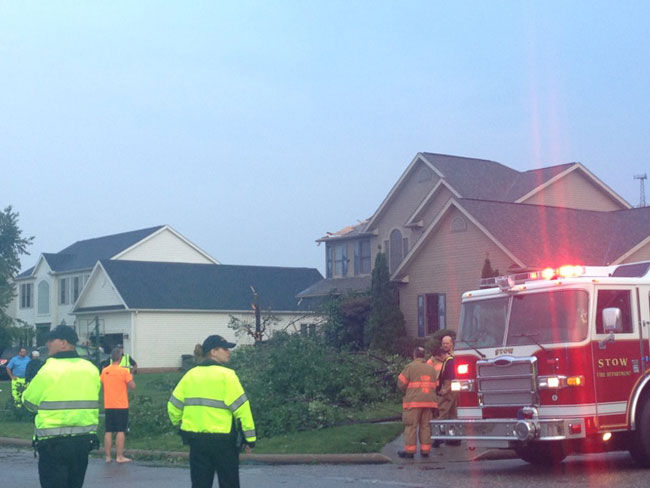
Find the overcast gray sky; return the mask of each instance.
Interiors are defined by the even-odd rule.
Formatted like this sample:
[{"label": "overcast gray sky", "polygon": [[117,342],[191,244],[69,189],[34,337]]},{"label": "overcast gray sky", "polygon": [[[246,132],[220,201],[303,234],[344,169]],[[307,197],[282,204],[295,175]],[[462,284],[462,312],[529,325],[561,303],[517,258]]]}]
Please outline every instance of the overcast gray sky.
[{"label": "overcast gray sky", "polygon": [[167,223],[223,263],[317,267],[323,272],[325,251],[314,242],[318,237],[372,215],[417,152],[424,151],[491,159],[521,171],[578,160],[633,205],[639,202],[639,183],[632,175],[646,172],[650,155],[650,45],[647,32],[650,6],[645,2],[543,1],[340,1],[20,1],[0,1],[0,206],[12,205],[20,214],[20,228],[36,239],[22,267],[32,266],[41,252],[57,252],[75,241]]}]

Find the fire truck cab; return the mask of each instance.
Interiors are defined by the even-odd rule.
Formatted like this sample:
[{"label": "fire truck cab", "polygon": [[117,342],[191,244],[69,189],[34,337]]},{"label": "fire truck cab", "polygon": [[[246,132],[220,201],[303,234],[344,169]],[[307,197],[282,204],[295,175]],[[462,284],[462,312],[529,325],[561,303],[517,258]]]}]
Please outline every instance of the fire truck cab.
[{"label": "fire truck cab", "polygon": [[466,440],[469,445],[514,449],[522,459],[535,464],[552,464],[561,462],[569,453],[628,450],[637,462],[650,467],[650,261],[601,267],[565,266],[561,268],[492,278],[483,283],[481,289],[464,293],[455,350],[455,378],[450,386],[458,395],[458,419],[431,421],[433,440]]}]

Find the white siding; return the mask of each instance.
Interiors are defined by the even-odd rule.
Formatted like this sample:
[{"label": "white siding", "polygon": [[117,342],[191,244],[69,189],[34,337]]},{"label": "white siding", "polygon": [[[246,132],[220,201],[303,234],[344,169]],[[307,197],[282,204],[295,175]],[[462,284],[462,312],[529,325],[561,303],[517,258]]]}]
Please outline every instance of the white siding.
[{"label": "white siding", "polygon": [[[249,344],[253,342],[247,337],[236,337],[231,329],[227,326],[230,320],[230,314],[226,312],[140,312],[134,315],[134,332],[130,335],[134,342],[133,356],[138,362],[138,366],[144,368],[165,368],[181,366],[181,356],[185,354],[192,355],[196,344],[200,344],[208,335],[217,334],[224,336],[227,340],[240,344]],[[292,324],[286,331],[293,332],[299,330],[299,323],[312,323],[317,321],[311,317],[302,319],[303,314],[275,314],[281,320],[273,329],[278,330],[296,321],[295,328]],[[231,314],[241,319],[253,321],[253,314]]]},{"label": "white siding", "polygon": [[148,239],[141,242],[131,249],[120,255],[117,259],[123,260],[142,261],[169,262],[200,263],[213,264],[213,262],[205,255],[172,232],[168,228],[164,230]]},{"label": "white siding", "polygon": [[79,308],[96,307],[118,305],[124,305],[112,284],[102,269],[100,272],[91,277],[86,286],[78,305]]}]

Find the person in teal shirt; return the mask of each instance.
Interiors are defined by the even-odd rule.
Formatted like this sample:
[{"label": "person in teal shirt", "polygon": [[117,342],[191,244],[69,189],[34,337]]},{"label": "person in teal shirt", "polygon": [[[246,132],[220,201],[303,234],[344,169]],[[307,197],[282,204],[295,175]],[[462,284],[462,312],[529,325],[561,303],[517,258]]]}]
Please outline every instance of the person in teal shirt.
[{"label": "person in teal shirt", "polygon": [[26,369],[30,359],[27,355],[27,351],[25,347],[21,347],[18,355],[13,357],[9,362],[6,367],[9,376],[11,380],[12,394],[16,407],[19,408],[22,406],[21,396],[25,385],[25,379]]}]

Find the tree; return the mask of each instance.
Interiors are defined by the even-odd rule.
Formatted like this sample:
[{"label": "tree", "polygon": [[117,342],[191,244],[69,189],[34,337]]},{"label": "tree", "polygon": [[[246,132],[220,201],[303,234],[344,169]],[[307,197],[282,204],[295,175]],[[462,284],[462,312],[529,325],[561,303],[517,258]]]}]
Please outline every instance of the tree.
[{"label": "tree", "polygon": [[344,350],[358,351],[363,349],[368,345],[365,338],[366,326],[370,312],[370,296],[365,293],[351,293],[344,296],[330,296],[320,311],[325,318],[323,333],[326,342],[338,350]]},{"label": "tree", "polygon": [[32,244],[33,237],[24,238],[18,226],[18,213],[13,211],[12,206],[7,206],[0,214],[0,344],[8,344],[16,334],[16,329],[13,325],[13,319],[6,314],[6,309],[15,295],[14,286],[14,278],[20,270],[20,255],[28,255],[27,247]]},{"label": "tree", "polygon": [[492,268],[488,253],[486,253],[486,257],[482,268],[481,274],[481,278],[488,278],[492,277],[499,276],[499,271],[498,269]]},{"label": "tree", "polygon": [[368,324],[368,330],[369,348],[389,353],[399,352],[402,339],[406,337],[406,331],[404,318],[398,304],[396,286],[391,283],[386,255],[380,251],[377,255],[372,273],[371,290],[371,309]]},{"label": "tree", "polygon": [[263,317],[259,302],[259,297],[253,286],[249,286],[253,295],[251,306],[254,312],[254,322],[243,320],[231,315],[229,320],[228,327],[233,330],[236,336],[246,335],[253,338],[254,342],[258,343],[270,337],[271,326],[280,320],[269,311]]}]

